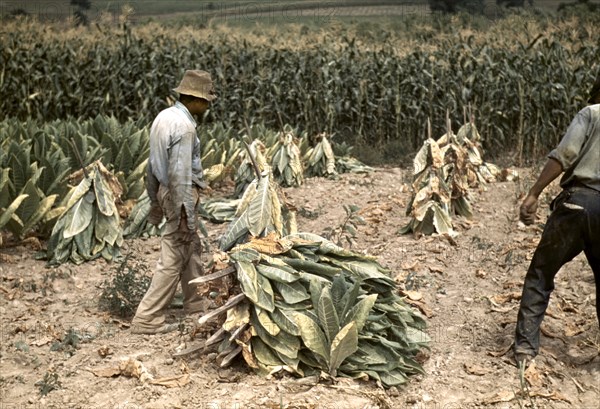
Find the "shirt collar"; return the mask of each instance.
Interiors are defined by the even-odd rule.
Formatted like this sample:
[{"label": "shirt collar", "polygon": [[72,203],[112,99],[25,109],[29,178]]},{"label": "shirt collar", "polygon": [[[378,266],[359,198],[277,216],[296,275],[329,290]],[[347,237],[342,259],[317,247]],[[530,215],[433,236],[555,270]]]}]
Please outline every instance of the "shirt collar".
[{"label": "shirt collar", "polygon": [[196,121],[195,120],[189,111],[184,104],[183,105],[180,101],[176,101],[175,105],[174,106],[184,112],[185,114],[192,123],[195,128],[197,125]]}]

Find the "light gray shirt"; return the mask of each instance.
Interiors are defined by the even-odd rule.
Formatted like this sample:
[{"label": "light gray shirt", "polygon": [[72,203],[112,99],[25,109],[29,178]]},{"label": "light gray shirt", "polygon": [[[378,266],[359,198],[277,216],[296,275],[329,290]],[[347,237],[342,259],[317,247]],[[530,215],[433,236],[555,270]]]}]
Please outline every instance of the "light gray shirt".
[{"label": "light gray shirt", "polygon": [[596,190],[600,191],[600,104],[595,104],[582,109],[575,117],[567,129],[566,133],[557,147],[547,156],[560,162],[565,172],[560,183],[561,187],[565,188],[575,183],[579,183]]},{"label": "light gray shirt", "polygon": [[[196,122],[183,104],[177,101],[175,105],[160,112],[155,119],[150,130],[150,151],[147,172],[147,186],[148,194],[152,202],[157,202],[157,196],[159,184],[168,188],[172,200],[172,204],[177,209],[184,208],[187,217],[188,229],[195,231],[196,227],[196,205],[193,193],[194,185],[200,187],[204,185],[202,178],[203,174],[200,159],[200,143],[196,130]],[[181,211],[175,212],[180,217]]]}]

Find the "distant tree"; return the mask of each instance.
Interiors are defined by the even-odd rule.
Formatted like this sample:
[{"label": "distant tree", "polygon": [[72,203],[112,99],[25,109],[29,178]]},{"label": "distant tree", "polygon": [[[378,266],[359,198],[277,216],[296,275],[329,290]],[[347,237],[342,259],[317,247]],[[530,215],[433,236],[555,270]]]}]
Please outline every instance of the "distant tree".
[{"label": "distant tree", "polygon": [[573,2],[567,3],[560,3],[557,9],[559,12],[568,11],[575,11],[579,10],[583,12],[592,12],[592,13],[600,11],[600,5],[592,3],[588,0],[578,0]]},{"label": "distant tree", "polygon": [[[500,6],[511,7],[524,7],[525,4],[525,0],[496,0],[496,4]],[[529,2],[531,6],[532,1],[530,0]]]},{"label": "distant tree", "polygon": [[70,4],[77,7],[77,10],[74,11],[75,24],[78,26],[85,26],[89,25],[89,18],[85,12],[91,8],[91,0],[70,0]]},{"label": "distant tree", "polygon": [[13,9],[9,12],[9,16],[12,17],[25,16],[29,16],[29,13],[25,10],[22,8],[15,8],[17,9]]},{"label": "distant tree", "polygon": [[91,8],[91,0],[70,0],[70,4],[75,6],[79,8],[79,9],[88,10]]},{"label": "distant tree", "polygon": [[483,13],[485,6],[485,0],[429,0],[429,5],[432,12],[454,13],[464,11],[471,13]]}]

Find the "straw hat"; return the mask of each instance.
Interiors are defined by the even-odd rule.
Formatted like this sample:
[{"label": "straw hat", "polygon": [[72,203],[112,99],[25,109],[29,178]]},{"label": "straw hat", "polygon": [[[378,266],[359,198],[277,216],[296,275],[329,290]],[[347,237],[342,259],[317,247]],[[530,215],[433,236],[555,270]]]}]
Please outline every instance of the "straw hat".
[{"label": "straw hat", "polygon": [[181,94],[190,95],[195,97],[204,99],[210,102],[217,98],[214,89],[211,77],[208,72],[200,70],[187,70],[184,75],[178,87],[172,90]]}]

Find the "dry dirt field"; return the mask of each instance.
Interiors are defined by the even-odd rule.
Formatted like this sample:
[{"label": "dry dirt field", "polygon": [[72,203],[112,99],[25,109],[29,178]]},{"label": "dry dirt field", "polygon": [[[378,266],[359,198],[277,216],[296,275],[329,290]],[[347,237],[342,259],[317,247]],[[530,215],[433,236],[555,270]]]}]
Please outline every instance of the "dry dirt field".
[{"label": "dry dirt field", "polygon": [[[344,409],[381,408],[449,409],[466,408],[600,408],[600,336],[596,317],[593,275],[584,258],[579,256],[559,273],[548,313],[543,325],[542,350],[526,377],[530,396],[522,395],[517,369],[512,362],[511,346],[523,277],[548,211],[549,195],[543,197],[539,224],[529,227],[519,226],[516,213],[519,195],[531,179],[531,170],[520,170],[521,181],[495,183],[483,191],[473,192],[474,219],[454,219],[459,234],[454,241],[441,237],[399,236],[397,232],[408,220],[404,213],[409,197],[409,171],[397,168],[380,168],[368,175],[345,174],[336,181],[318,178],[308,179],[303,187],[285,190],[302,213],[298,218],[299,230],[321,234],[327,226],[338,226],[344,218],[343,204],[360,206],[369,223],[360,227],[353,249],[378,256],[381,263],[392,269],[399,285],[422,295],[423,310],[428,316],[432,342],[424,366],[427,375],[414,377],[404,386],[384,391],[375,384],[338,379],[334,384],[308,382],[287,376],[265,379],[250,372],[241,361],[224,370],[214,362],[214,350],[173,359],[174,350],[194,343],[189,332],[194,318],[184,318],[180,309],[169,309],[169,319],[183,321],[185,330],[163,335],[131,335],[126,321],[116,319],[97,308],[102,284],[116,267],[101,260],[78,266],[64,265],[52,270],[33,258],[34,248],[16,247],[1,250],[14,257],[13,263],[0,263],[0,408],[117,408],[121,409],[184,408],[228,409],[247,408],[301,408]],[[113,366],[126,356],[139,360],[155,378],[178,377],[182,385],[169,388],[125,376],[111,378],[95,376],[99,369]],[[133,251],[152,268],[158,257],[159,239],[127,241],[125,252]],[[68,345],[58,352],[50,349],[56,341],[64,338],[70,328],[83,336],[76,348]],[[47,374],[56,373],[61,386],[41,397],[39,382]],[[210,241],[214,244],[225,226],[207,223]],[[196,341],[208,335],[202,332],[196,335]],[[46,384],[52,384],[54,378],[46,377]]]}]

